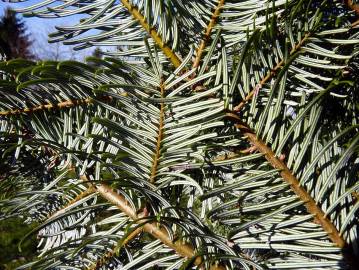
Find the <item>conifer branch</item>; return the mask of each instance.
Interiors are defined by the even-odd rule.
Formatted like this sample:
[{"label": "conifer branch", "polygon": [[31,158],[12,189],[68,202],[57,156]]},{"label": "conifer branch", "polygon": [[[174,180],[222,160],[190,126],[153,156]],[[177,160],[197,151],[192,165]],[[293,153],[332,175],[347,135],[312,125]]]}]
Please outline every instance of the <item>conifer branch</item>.
[{"label": "conifer branch", "polygon": [[[83,105],[89,105],[94,103],[95,99],[90,97],[83,99],[76,99],[64,101],[55,104],[49,103],[29,108],[20,109],[4,111],[0,111],[0,117],[3,116],[7,117],[10,116],[24,114],[29,114],[36,113],[48,110],[61,109],[70,108]],[[98,98],[98,99],[104,102],[109,102],[113,100],[112,96],[107,96],[105,95]],[[122,93],[119,94],[123,96],[127,96],[126,92]]]},{"label": "conifer branch", "polygon": [[131,5],[131,3],[127,0],[122,0],[121,2],[127,9],[131,14],[140,24],[147,32],[152,38],[154,41],[160,48],[167,57],[176,68],[180,66],[181,62],[181,61],[178,57],[171,49],[163,40],[162,38],[157,32],[154,28],[147,23],[145,18],[139,11],[135,6]]},{"label": "conifer branch", "polygon": [[300,182],[282,160],[276,156],[272,149],[265,144],[250,128],[243,123],[237,115],[231,113],[227,113],[228,118],[235,122],[235,127],[238,128],[251,144],[255,146],[256,150],[263,154],[267,161],[271,164],[273,168],[278,169],[283,180],[289,185],[292,190],[304,204],[309,214],[313,215],[315,223],[319,224],[327,234],[329,238],[335,245],[343,250],[343,255],[350,266],[353,267],[356,260],[351,253],[347,244],[340,233],[330,219],[327,218],[324,212],[304,187],[300,183]]},{"label": "conifer branch", "polygon": [[[238,112],[242,110],[242,109],[246,104],[247,102],[251,100],[258,90],[256,89],[260,88],[275,76],[285,64],[285,62],[283,58],[281,61],[277,63],[275,67],[268,73],[261,80],[257,85],[257,86],[253,88],[247,96],[236,106],[233,109],[234,112]],[[289,56],[293,55],[301,49],[304,44],[312,34],[313,33],[308,32],[304,36],[300,42],[296,44],[290,52]],[[359,4],[353,4],[351,0],[346,1],[350,4],[347,5],[354,10],[359,13]],[[351,27],[355,27],[355,26],[359,25],[359,20],[351,24]]]},{"label": "conifer branch", "polygon": [[[54,104],[50,103],[37,106],[29,108],[20,109],[4,111],[0,111],[0,116],[6,116],[4,117],[22,114],[29,114],[48,110],[59,109],[69,108],[88,104],[92,104],[94,101],[94,99],[90,97],[83,99],[76,99],[64,101]],[[104,96],[100,98],[103,101],[110,101],[113,99],[109,96]]]},{"label": "conifer branch", "polygon": [[[118,244],[117,244],[109,251],[105,253],[105,254],[89,267],[88,266],[87,270],[96,270],[100,268],[110,261],[116,254],[116,250],[118,249]],[[124,246],[133,239],[144,230],[142,229],[144,228],[140,227],[136,229],[127,236],[125,240],[121,243],[121,246]]]},{"label": "conifer branch", "polygon": [[87,270],[96,270],[100,268],[110,261],[111,258],[115,255],[115,251],[113,250],[107,251],[104,255],[91,265],[90,266],[85,269]]},{"label": "conifer branch", "polygon": [[314,216],[314,221],[322,226],[322,227],[327,233],[332,242],[336,244],[338,247],[342,248],[346,245],[344,239],[340,236],[339,232],[329,219],[325,217],[325,214],[315,201],[300,183],[298,179],[292,173],[284,162],[280,160],[270,148],[251,131],[245,131],[243,134],[247,137],[248,141],[255,146],[258,151],[263,154],[272,167],[280,170],[280,174],[284,181],[288,183],[293,191],[299,198],[304,204],[308,212]]},{"label": "conifer branch", "polygon": [[225,0],[218,0],[218,3],[212,15],[212,17],[206,29],[202,40],[197,50],[196,57],[193,63],[193,68],[197,68],[199,66],[202,56],[203,53],[210,39],[212,30],[217,22],[219,15],[224,4]]},{"label": "conifer branch", "polygon": [[[165,229],[160,227],[158,223],[147,223],[136,214],[136,210],[132,208],[130,204],[125,197],[113,191],[108,185],[102,184],[96,187],[96,188],[100,195],[105,199],[115,205],[125,214],[138,224],[143,224],[142,229],[146,232],[150,234],[155,238],[159,240],[164,244],[175,251],[179,255],[186,258],[191,258],[196,256],[194,249],[188,244],[184,244],[179,241],[173,242]],[[203,269],[204,258],[197,256],[195,260],[194,259],[194,264],[198,266]],[[209,268],[212,270],[225,270],[225,267],[221,266],[213,265]]]},{"label": "conifer branch", "polygon": [[60,209],[55,212],[48,217],[48,219],[53,218],[61,214],[65,213],[68,208],[77,202],[91,194],[92,194],[97,191],[95,189],[93,186],[89,186],[86,190],[83,191],[79,194],[72,200],[67,203]]},{"label": "conifer branch", "polygon": [[[153,164],[151,170],[150,182],[153,184],[155,182],[155,178],[157,171],[160,155],[161,145],[163,137],[164,114],[164,112],[165,105],[164,105],[163,101],[160,106],[160,115],[159,120],[158,133],[156,147],[155,153],[153,159]],[[162,81],[160,87],[161,98],[164,98],[165,85]]]},{"label": "conifer branch", "polygon": [[9,116],[21,114],[28,114],[40,111],[44,111],[46,110],[68,108],[73,107],[78,105],[89,104],[93,102],[93,98],[88,98],[84,99],[71,100],[60,102],[56,104],[52,104],[50,103],[37,106],[31,108],[19,109],[15,110],[3,111],[0,112],[0,116]]},{"label": "conifer branch", "polygon": [[[234,107],[233,111],[238,112],[244,107],[249,100],[251,100],[257,91],[258,87],[260,88],[266,83],[274,77],[286,63],[284,59],[281,60],[281,61],[277,63],[275,67],[268,72],[265,77],[263,77],[256,87],[252,89],[248,95],[244,98],[242,102],[241,102],[235,107]],[[290,56],[294,54],[299,51],[308,38],[310,37],[311,33],[306,33],[300,42],[296,44],[290,52]]]}]

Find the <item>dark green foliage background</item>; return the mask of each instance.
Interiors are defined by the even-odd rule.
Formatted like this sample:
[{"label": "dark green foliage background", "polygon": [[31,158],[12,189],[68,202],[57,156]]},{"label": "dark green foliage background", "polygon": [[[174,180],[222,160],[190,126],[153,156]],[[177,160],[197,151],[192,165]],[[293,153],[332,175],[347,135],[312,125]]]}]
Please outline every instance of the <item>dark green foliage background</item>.
[{"label": "dark green foliage background", "polygon": [[34,228],[34,225],[28,225],[24,224],[22,219],[17,218],[5,219],[7,220],[0,221],[0,270],[9,270],[14,268],[23,264],[27,261],[31,261],[36,253],[36,248],[37,244],[36,235],[31,236],[24,242],[23,247],[23,251],[19,252],[18,248],[18,244],[24,235],[32,229]]}]

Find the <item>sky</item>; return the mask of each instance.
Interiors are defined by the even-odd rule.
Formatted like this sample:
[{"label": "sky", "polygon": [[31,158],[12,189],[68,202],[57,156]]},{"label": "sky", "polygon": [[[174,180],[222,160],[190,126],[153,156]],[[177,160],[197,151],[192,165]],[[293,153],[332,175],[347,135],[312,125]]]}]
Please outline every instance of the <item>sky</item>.
[{"label": "sky", "polygon": [[[40,59],[43,58],[56,57],[59,53],[61,56],[61,60],[72,58],[81,61],[87,56],[92,54],[93,48],[88,49],[74,52],[70,46],[63,45],[54,43],[49,44],[47,41],[47,35],[55,31],[55,25],[59,26],[72,25],[77,23],[82,17],[79,15],[75,15],[71,16],[53,19],[54,18],[48,19],[32,17],[31,18],[23,17],[23,21],[26,23],[27,29],[29,33],[33,39],[33,51]],[[14,9],[27,7],[34,4],[44,1],[45,0],[29,0],[24,2],[16,3],[5,3],[0,0],[0,16],[2,16],[6,8],[10,7]],[[17,16],[22,17],[21,14]]]}]

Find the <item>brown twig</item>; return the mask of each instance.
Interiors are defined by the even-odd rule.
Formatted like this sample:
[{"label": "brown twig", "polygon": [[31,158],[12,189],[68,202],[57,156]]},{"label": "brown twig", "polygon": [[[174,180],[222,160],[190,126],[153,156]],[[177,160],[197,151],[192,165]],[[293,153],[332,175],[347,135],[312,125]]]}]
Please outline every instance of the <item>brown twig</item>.
[{"label": "brown twig", "polygon": [[350,266],[353,266],[355,261],[352,255],[348,250],[348,245],[342,237],[340,233],[330,219],[326,217],[324,212],[303,186],[300,183],[284,162],[278,157],[277,157],[270,147],[269,147],[260,139],[256,135],[249,127],[242,123],[239,117],[233,114],[227,114],[228,117],[235,122],[235,127],[242,131],[243,134],[252,145],[256,147],[256,150],[263,154],[272,167],[278,169],[283,180],[290,185],[292,190],[304,204],[308,212],[314,216],[314,222],[320,225],[327,234],[329,238],[335,245],[343,250],[343,255]]},{"label": "brown twig", "polygon": [[338,247],[342,248],[346,245],[345,242],[334,225],[325,215],[321,208],[317,205],[315,201],[309,194],[304,187],[300,185],[299,181],[288,168],[285,163],[275,156],[275,154],[264,142],[257,138],[253,132],[244,132],[244,134],[251,143],[256,146],[256,149],[263,154],[269,163],[275,168],[280,170],[280,174],[284,181],[288,183],[293,191],[299,198],[303,202],[306,207],[308,212],[313,215],[316,223],[320,224],[327,233],[329,237]]},{"label": "brown twig", "polygon": [[[160,240],[164,244],[173,250],[181,256],[187,258],[192,258],[196,256],[194,263],[196,265],[203,268],[204,261],[202,257],[196,255],[196,254],[192,247],[188,244],[181,243],[180,241],[173,242],[165,229],[161,227],[159,223],[145,223],[144,219],[139,219],[139,217],[136,213],[136,210],[131,207],[129,202],[127,201],[125,197],[113,191],[108,185],[102,184],[96,187],[96,188],[100,195],[105,199],[115,205],[125,214],[138,224],[142,224],[143,230],[144,231],[150,234],[155,238]],[[212,270],[225,270],[225,267],[218,265],[213,265],[209,268]]]},{"label": "brown twig", "polygon": [[203,53],[208,42],[209,42],[212,30],[214,27],[217,21],[220,14],[221,8],[223,7],[225,0],[219,0],[217,6],[214,11],[212,15],[212,17],[205,31],[205,33],[201,42],[197,50],[196,57],[193,63],[193,68],[197,68],[199,66],[201,59]]},{"label": "brown twig", "polygon": [[[150,183],[154,184],[155,180],[155,177],[157,173],[157,171],[160,155],[161,145],[163,137],[164,114],[165,104],[162,102],[160,106],[160,116],[158,129],[158,133],[156,147],[155,153],[153,158],[153,162],[151,170]],[[165,85],[162,81],[160,87],[161,98],[164,98]]]},{"label": "brown twig", "polygon": [[[100,258],[94,263],[85,270],[96,270],[100,268],[110,261],[111,258],[116,255],[116,249],[120,248],[119,247],[117,243],[111,250],[107,252]],[[142,225],[141,227],[140,227],[136,229],[127,236],[121,244],[121,246],[125,246],[126,245],[139,234],[143,231]],[[143,217],[147,216],[147,214],[140,214],[139,217]]]},{"label": "brown twig", "polygon": [[40,111],[48,110],[53,109],[57,109],[73,107],[79,105],[85,104],[89,104],[93,102],[93,98],[87,98],[85,99],[71,100],[60,102],[56,104],[52,104],[50,103],[37,106],[30,108],[12,110],[6,111],[2,111],[0,112],[0,116],[9,116],[21,114],[28,114]]},{"label": "brown twig", "polygon": [[353,0],[345,0],[345,4],[351,9],[354,11],[355,11],[356,14],[359,15],[359,4],[357,4],[353,3]]},{"label": "brown twig", "polygon": [[60,209],[55,212],[48,217],[48,219],[55,217],[66,212],[68,208],[77,202],[91,194],[92,194],[96,191],[92,185],[85,190],[83,191],[79,194],[73,199],[67,203]]},{"label": "brown twig", "polygon": [[[262,88],[261,87],[275,76],[285,64],[285,60],[283,58],[281,61],[277,63],[275,67],[268,72],[265,77],[261,79],[261,80],[257,85],[257,86],[253,88],[245,98],[238,105],[234,107],[233,111],[238,112],[244,107],[249,100],[251,100],[258,90],[258,88]],[[299,51],[305,42],[310,36],[310,33],[307,33],[299,43],[294,46],[290,53],[290,56]]]},{"label": "brown twig", "polygon": [[[275,67],[263,78],[261,80],[250,92],[236,107],[234,107],[233,111],[237,112],[241,111],[247,102],[251,100],[258,90],[258,87],[261,87],[267,82],[274,77],[281,68],[285,65],[285,61],[281,59],[281,61],[277,63]],[[311,33],[306,33],[302,40],[291,50],[290,55],[290,56],[299,51],[308,38],[311,36]],[[353,4],[352,0],[347,0],[348,6],[354,10],[359,14],[359,4]],[[350,27],[354,27],[358,25],[359,25],[359,20],[358,20],[350,25],[352,26]]]},{"label": "brown twig", "polygon": [[355,201],[356,200],[358,203],[359,201],[359,193],[357,192],[352,192],[351,194]]},{"label": "brown twig", "polygon": [[[37,106],[29,108],[20,109],[4,111],[0,111],[0,116],[10,116],[22,114],[29,114],[33,113],[47,110],[60,109],[69,108],[82,105],[88,104],[92,104],[94,101],[94,99],[90,97],[83,99],[77,99],[64,101],[57,103],[54,104],[50,103]],[[108,96],[104,96],[100,98],[100,100],[105,101],[110,101],[113,99],[112,98]],[[126,93],[122,94],[125,95]]]},{"label": "brown twig", "polygon": [[168,58],[175,67],[177,68],[182,62],[178,57],[171,49],[170,47],[163,42],[162,38],[157,32],[154,28],[147,23],[145,18],[139,11],[135,6],[131,5],[131,3],[127,0],[122,0],[121,2],[128,10],[131,14],[140,24],[147,32],[152,38],[156,44],[160,47],[163,52]]},{"label": "brown twig", "polygon": [[352,23],[351,26],[351,27],[355,27],[359,25],[359,18],[358,20]]}]

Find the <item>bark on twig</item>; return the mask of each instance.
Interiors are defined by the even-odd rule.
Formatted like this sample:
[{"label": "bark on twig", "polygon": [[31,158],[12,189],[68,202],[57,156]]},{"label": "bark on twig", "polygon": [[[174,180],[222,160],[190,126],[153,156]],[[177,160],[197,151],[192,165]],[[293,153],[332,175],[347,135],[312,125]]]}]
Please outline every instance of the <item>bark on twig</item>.
[{"label": "bark on twig", "polygon": [[176,68],[181,65],[181,61],[177,56],[171,49],[169,46],[164,43],[162,38],[152,26],[147,23],[145,18],[139,11],[135,6],[131,5],[131,3],[127,0],[122,0],[121,2],[128,10],[132,15],[140,24],[152,38],[156,44],[160,47],[163,52],[168,58],[171,62]]},{"label": "bark on twig", "polygon": [[[150,234],[155,238],[160,240],[164,244],[175,251],[179,255],[186,258],[191,258],[197,255],[194,250],[190,245],[181,243],[177,241],[173,242],[165,229],[160,226],[156,223],[145,223],[144,219],[139,219],[139,217],[136,213],[136,210],[131,207],[129,202],[127,201],[125,197],[113,191],[108,185],[102,184],[96,187],[96,188],[100,195],[105,199],[115,205],[125,214],[138,224],[143,224],[142,230]],[[203,265],[204,261],[202,257],[197,256],[193,263],[198,266],[199,266],[203,269]],[[212,270],[225,270],[225,267],[218,265],[213,265],[209,268]]]},{"label": "bark on twig", "polygon": [[195,59],[193,63],[193,68],[197,68],[199,66],[202,56],[203,53],[210,39],[211,33],[215,25],[216,24],[221,11],[222,6],[223,7],[225,0],[219,0],[217,6],[214,11],[212,15],[212,17],[205,31],[205,33],[201,42],[197,50],[196,58]]}]

